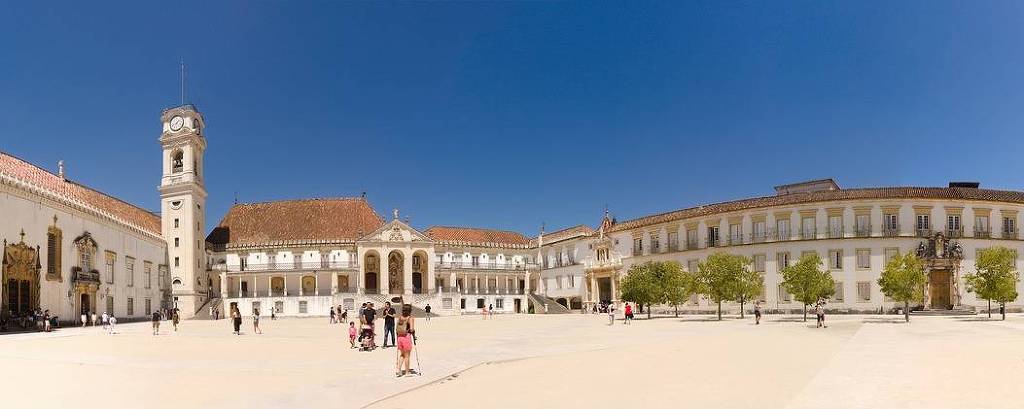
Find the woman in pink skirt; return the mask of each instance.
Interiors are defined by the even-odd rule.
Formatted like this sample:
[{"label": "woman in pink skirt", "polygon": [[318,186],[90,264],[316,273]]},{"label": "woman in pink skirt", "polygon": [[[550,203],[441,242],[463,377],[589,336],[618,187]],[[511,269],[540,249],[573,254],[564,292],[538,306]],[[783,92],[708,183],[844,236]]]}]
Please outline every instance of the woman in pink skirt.
[{"label": "woman in pink skirt", "polygon": [[396,376],[400,377],[405,375],[412,374],[410,366],[410,358],[414,343],[413,339],[415,332],[415,319],[412,315],[412,308],[411,304],[403,304],[400,317],[398,318],[396,328],[398,356],[396,366]]}]

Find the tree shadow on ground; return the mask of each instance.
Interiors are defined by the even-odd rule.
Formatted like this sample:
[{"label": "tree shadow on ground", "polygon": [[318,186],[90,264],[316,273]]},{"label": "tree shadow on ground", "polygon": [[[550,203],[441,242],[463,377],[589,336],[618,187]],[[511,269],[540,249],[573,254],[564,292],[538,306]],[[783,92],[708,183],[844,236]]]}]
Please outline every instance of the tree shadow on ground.
[{"label": "tree shadow on ground", "polygon": [[900,317],[896,318],[866,318],[862,320],[862,323],[869,324],[905,324],[906,322],[904,317]]},{"label": "tree shadow on ground", "polygon": [[994,316],[990,318],[983,316],[979,317],[958,317],[952,318],[958,322],[990,322],[1003,321],[999,316]]}]

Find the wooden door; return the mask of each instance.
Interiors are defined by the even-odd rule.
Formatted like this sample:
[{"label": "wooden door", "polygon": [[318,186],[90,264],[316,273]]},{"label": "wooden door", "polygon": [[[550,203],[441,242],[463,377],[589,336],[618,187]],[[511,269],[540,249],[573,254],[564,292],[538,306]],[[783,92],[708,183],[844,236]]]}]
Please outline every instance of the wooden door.
[{"label": "wooden door", "polygon": [[931,299],[931,303],[930,307],[936,309],[949,309],[951,305],[950,284],[951,273],[948,271],[934,271],[930,273],[929,290],[929,294]]}]

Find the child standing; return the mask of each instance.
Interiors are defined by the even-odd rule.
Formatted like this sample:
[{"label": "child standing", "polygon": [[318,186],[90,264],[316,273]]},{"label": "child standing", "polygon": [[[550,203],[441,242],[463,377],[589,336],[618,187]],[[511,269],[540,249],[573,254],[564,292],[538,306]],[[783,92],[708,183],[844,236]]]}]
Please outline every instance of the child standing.
[{"label": "child standing", "polygon": [[357,330],[355,326],[354,322],[350,322],[350,328],[348,329],[348,333],[350,341],[350,348],[354,349],[355,347],[356,349],[356,342]]}]

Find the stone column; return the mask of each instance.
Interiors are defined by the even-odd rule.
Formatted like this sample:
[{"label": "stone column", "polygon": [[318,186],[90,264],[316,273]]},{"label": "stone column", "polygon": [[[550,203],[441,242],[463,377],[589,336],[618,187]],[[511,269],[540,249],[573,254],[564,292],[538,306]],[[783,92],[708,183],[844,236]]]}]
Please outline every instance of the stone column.
[{"label": "stone column", "polygon": [[425,257],[429,258],[425,262],[427,270],[426,274],[427,286],[427,293],[435,293],[437,286],[436,286],[435,261],[431,259],[429,252]]},{"label": "stone column", "polygon": [[283,296],[288,296],[287,277],[289,276],[285,275],[282,277],[283,281]]},{"label": "stone column", "polygon": [[449,288],[455,288],[457,283],[457,275],[455,272],[451,272],[450,275],[450,281],[448,284]]},{"label": "stone column", "polygon": [[[378,272],[378,286],[380,294],[389,294],[389,280],[388,260],[387,262],[388,254],[382,254],[379,258],[379,262],[380,264]],[[383,248],[379,251],[383,252]]]},{"label": "stone column", "polygon": [[272,283],[273,276],[268,276],[268,291],[267,295],[268,297],[272,297],[273,296],[273,292]]},{"label": "stone column", "polygon": [[599,289],[597,283],[596,275],[592,273],[590,278],[591,284],[589,298],[592,303],[597,303],[598,299]]},{"label": "stone column", "polygon": [[411,295],[413,292],[413,284],[412,275],[413,271],[412,258],[412,253],[408,252],[403,252],[403,267],[402,271],[403,289],[403,293],[406,295]]},{"label": "stone column", "polygon": [[524,294],[529,294],[530,292],[530,275],[531,275],[529,271],[525,271],[524,282]]},{"label": "stone column", "polygon": [[220,290],[222,295],[220,296],[226,298],[229,294],[228,295],[227,284],[227,276],[226,272],[222,272],[221,274],[220,272]]}]

